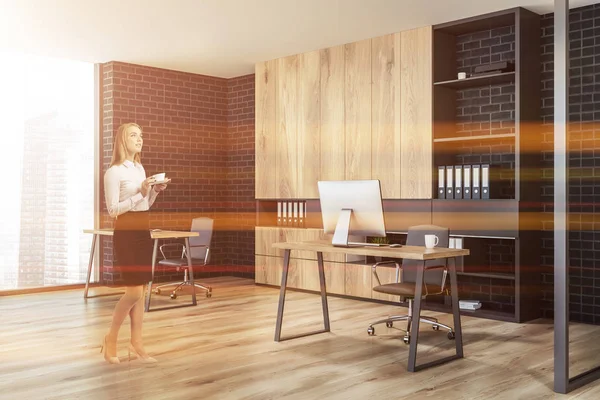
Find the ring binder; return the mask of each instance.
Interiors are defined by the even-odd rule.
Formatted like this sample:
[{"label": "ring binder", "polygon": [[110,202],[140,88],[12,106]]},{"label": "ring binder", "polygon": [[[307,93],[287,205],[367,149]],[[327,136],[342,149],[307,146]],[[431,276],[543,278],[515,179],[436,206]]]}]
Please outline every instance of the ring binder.
[{"label": "ring binder", "polygon": [[485,164],[481,166],[481,172],[482,176],[481,183],[481,195],[482,199],[490,199],[490,191],[489,172],[489,168],[490,168],[489,164]]},{"label": "ring binder", "polygon": [[462,199],[463,195],[462,186],[462,174],[463,176],[462,166],[455,166],[455,177],[454,188],[455,186],[454,193],[454,198],[457,199]]},{"label": "ring binder", "polygon": [[454,171],[453,166],[446,166],[446,198],[449,199],[453,199],[454,197],[454,192],[453,179]]},{"label": "ring binder", "polygon": [[480,186],[480,165],[473,165],[472,168],[472,198],[475,199],[480,199],[481,197]]},{"label": "ring binder", "polygon": [[463,198],[466,199],[471,199],[472,194],[471,185],[471,166],[466,164],[463,168],[464,177],[463,182]]},{"label": "ring binder", "polygon": [[443,166],[439,166],[438,169],[438,198],[441,199],[445,199],[446,197],[445,184],[445,167]]}]

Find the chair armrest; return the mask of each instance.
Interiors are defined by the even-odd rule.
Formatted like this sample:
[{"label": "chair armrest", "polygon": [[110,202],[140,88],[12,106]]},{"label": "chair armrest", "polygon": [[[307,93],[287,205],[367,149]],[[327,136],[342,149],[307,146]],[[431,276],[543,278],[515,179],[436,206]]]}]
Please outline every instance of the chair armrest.
[{"label": "chair armrest", "polygon": [[163,257],[163,259],[167,259],[164,253],[163,249],[164,247],[168,247],[181,246],[182,248],[182,254],[181,258],[183,258],[185,255],[185,247],[183,244],[179,243],[167,243],[169,244],[164,244],[159,247],[159,249]]},{"label": "chair armrest", "polygon": [[442,269],[444,270],[441,284],[441,291],[444,292],[445,288],[445,284],[447,279],[448,271],[448,267],[447,265],[443,266],[444,265],[439,265],[437,266],[431,266],[429,267],[425,266],[425,270],[429,270]]},{"label": "chair armrest", "polygon": [[372,271],[374,276],[377,281],[378,285],[381,285],[381,283],[377,273],[377,267],[381,266],[382,265],[394,264],[396,268],[396,283],[400,282],[399,281],[399,272],[401,267],[399,263],[395,261],[381,261],[383,262],[378,262],[373,265],[372,267]]},{"label": "chair armrest", "polygon": [[195,245],[189,247],[198,248],[202,248],[206,249],[206,251],[204,259],[204,264],[206,265],[208,261],[210,249],[210,246],[208,245]]}]

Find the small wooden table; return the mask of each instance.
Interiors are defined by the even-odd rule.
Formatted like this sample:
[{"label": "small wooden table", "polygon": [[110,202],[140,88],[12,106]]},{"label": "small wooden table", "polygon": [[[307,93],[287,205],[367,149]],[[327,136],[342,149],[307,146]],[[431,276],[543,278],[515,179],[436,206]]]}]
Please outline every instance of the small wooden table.
[{"label": "small wooden table", "polygon": [[[193,277],[193,272],[189,242],[189,238],[199,236],[199,232],[163,230],[151,230],[151,237],[154,241],[152,257],[152,279],[154,275],[159,240],[182,238],[185,240],[185,248],[187,257],[189,277],[192,289],[192,303],[155,309],[150,310],[150,305],[152,289],[152,281],[148,282],[148,294],[146,299],[145,308],[145,312],[185,307],[197,305],[196,294]],[[96,248],[96,245],[99,240],[99,236],[114,236],[114,229],[85,229],[83,233],[88,233],[93,234],[92,244],[88,267],[86,283],[84,294],[85,299],[93,297],[106,296],[113,295],[122,293],[112,293],[92,296],[88,296],[88,291]]]},{"label": "small wooden table", "polygon": [[[468,249],[427,248],[420,246],[404,246],[396,248],[382,246],[336,247],[326,240],[319,241],[274,243],[272,247],[284,250],[284,258],[275,334],[275,341],[277,342],[330,331],[330,327],[323,259],[323,253],[340,253],[367,256],[373,256],[417,260],[422,261],[421,267],[417,269],[415,295],[414,301],[408,364],[408,371],[413,372],[463,357],[462,335],[455,262],[449,262],[449,272],[451,283],[451,293],[454,324],[456,354],[448,357],[418,366],[416,364],[417,350],[425,265],[425,261],[446,258],[455,258],[471,254]],[[317,256],[323,316],[324,329],[297,335],[282,339],[281,332],[289,267],[290,255],[291,250],[315,251]]]}]

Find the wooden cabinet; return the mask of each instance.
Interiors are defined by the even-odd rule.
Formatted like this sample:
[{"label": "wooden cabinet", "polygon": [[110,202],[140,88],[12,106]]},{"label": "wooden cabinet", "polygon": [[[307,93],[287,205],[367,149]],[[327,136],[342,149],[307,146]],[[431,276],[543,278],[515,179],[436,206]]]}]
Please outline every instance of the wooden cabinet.
[{"label": "wooden cabinet", "polygon": [[255,195],[257,199],[261,199],[276,198],[277,190],[277,184],[272,173],[276,158],[276,109],[275,105],[277,95],[276,90],[277,63],[275,60],[257,63],[255,69]]},{"label": "wooden cabinet", "polygon": [[318,198],[317,180],[380,179],[382,186],[382,194],[384,199],[432,199],[432,28],[425,27],[256,64],[256,198],[309,199]]},{"label": "wooden cabinet", "polygon": [[304,199],[319,198],[317,183],[320,178],[320,161],[321,157],[320,130],[320,114],[321,110],[320,91],[320,51],[315,51],[298,55],[298,171],[298,197]]},{"label": "wooden cabinet", "polygon": [[320,176],[322,180],[343,180],[345,176],[345,118],[344,114],[345,104],[344,76],[345,70],[345,45],[320,50],[320,160]]},{"label": "wooden cabinet", "polygon": [[297,198],[297,183],[298,160],[297,147],[297,128],[298,114],[297,99],[298,95],[297,84],[297,56],[290,56],[277,60],[276,93],[276,119],[277,123],[276,146],[275,178],[277,186],[276,190],[277,198]]},{"label": "wooden cabinet", "polygon": [[371,179],[371,39],[346,45],[345,70],[345,180],[362,179]]},{"label": "wooden cabinet", "polygon": [[405,199],[432,199],[432,104],[432,27],[424,27],[401,32],[400,44],[401,48],[401,73],[400,78],[401,92],[400,96],[401,130],[401,197]]},{"label": "wooden cabinet", "polygon": [[[322,229],[277,227],[255,227],[255,283],[279,286],[281,282],[284,251],[272,247],[272,243],[288,241],[307,241],[324,239],[331,240],[331,235],[324,234]],[[370,298],[371,289],[370,266],[365,264],[364,257],[360,256],[345,255],[340,253],[323,253],[325,275],[328,293],[352,295],[354,293],[367,293]],[[288,287],[316,291],[320,289],[316,251],[292,251],[290,259],[290,268],[288,274]],[[365,238],[352,237],[352,240],[360,241]]]},{"label": "wooden cabinet", "polygon": [[382,197],[388,199],[399,199],[401,195],[401,155],[400,71],[401,66],[400,53],[401,34],[391,34],[372,39],[372,87],[371,106],[372,110],[371,153],[372,179],[379,179],[381,183]]}]

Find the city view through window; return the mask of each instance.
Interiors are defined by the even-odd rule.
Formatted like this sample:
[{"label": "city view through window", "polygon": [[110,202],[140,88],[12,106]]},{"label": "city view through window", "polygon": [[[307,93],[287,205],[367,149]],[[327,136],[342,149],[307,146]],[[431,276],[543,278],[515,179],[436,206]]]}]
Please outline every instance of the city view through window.
[{"label": "city view through window", "polygon": [[3,211],[0,215],[0,290],[71,284],[84,282],[91,245],[91,235],[82,234],[82,229],[94,225],[94,65],[89,63],[4,52],[0,52],[0,72],[5,79],[0,100],[0,119],[3,123],[2,140],[4,145],[0,165],[1,189],[0,200]]}]

